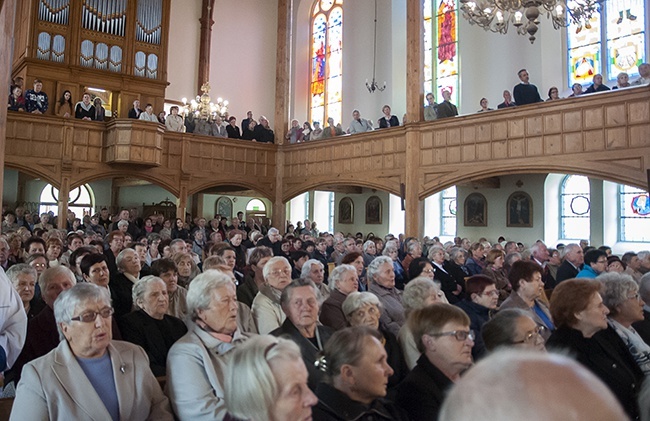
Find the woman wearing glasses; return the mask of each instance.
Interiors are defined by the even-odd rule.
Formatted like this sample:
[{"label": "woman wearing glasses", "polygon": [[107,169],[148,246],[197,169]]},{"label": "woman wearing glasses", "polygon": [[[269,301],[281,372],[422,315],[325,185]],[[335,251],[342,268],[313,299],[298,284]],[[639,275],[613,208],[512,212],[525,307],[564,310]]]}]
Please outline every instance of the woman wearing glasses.
[{"label": "woman wearing glasses", "polygon": [[[547,348],[566,351],[597,376],[611,389],[631,419],[639,419],[639,410],[637,397],[644,375],[625,344],[613,328],[609,326],[607,316],[610,312],[600,296],[601,284],[596,280],[572,279],[561,282],[554,290],[551,301],[552,313],[558,328],[547,341]],[[630,294],[627,300],[639,307],[635,294]]]},{"label": "woman wearing glasses", "polygon": [[502,347],[519,347],[541,351],[545,351],[545,341],[542,335],[545,329],[543,326],[539,326],[534,322],[527,311],[513,308],[499,311],[495,316],[483,325],[481,335],[483,341],[486,349],[489,352]]},{"label": "woman wearing glasses", "polygon": [[410,419],[417,420],[436,420],[446,392],[449,387],[460,378],[460,374],[472,365],[472,357],[471,350],[474,344],[474,332],[470,330],[470,319],[462,310],[452,305],[440,303],[414,311],[409,315],[408,325],[413,333],[418,349],[422,353],[415,367],[398,387],[396,403],[408,413]]},{"label": "woman wearing glasses", "polygon": [[471,351],[475,361],[485,354],[485,346],[481,334],[482,327],[491,317],[497,308],[497,305],[499,293],[495,281],[484,275],[474,275],[466,281],[467,298],[455,304],[462,309],[470,317],[470,327],[476,333],[475,344]]},{"label": "woman wearing glasses", "polygon": [[93,284],[82,283],[60,294],[54,304],[55,319],[62,340],[58,346],[48,354],[29,363],[23,368],[22,377],[17,390],[10,420],[62,419],[103,419],[107,420],[148,419],[172,420],[168,401],[148,366],[146,354],[140,347],[122,341],[112,341],[111,317],[113,312],[108,291]]}]

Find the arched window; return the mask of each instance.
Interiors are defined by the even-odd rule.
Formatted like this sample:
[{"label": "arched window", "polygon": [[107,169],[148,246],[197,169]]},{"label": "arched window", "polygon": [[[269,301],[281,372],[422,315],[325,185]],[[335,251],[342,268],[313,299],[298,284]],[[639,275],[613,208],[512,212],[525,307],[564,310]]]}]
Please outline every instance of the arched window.
[{"label": "arched window", "polygon": [[458,83],[459,70],[458,61],[457,0],[424,0],[424,62],[425,66],[424,73],[424,93],[432,92],[437,102],[443,102],[442,91],[448,89],[451,93],[451,102],[457,105],[459,100]]},{"label": "arched window", "polygon": [[263,201],[262,201],[258,199],[253,199],[248,202],[248,203],[246,207],[246,211],[253,212],[264,212],[266,211],[266,207]]},{"label": "arched window", "polygon": [[456,226],[457,195],[456,186],[451,186],[443,191],[441,194],[441,227],[440,234],[443,236],[449,236],[453,237],[456,236],[457,224]]},{"label": "arched window", "polygon": [[[91,188],[87,185],[83,185],[70,191],[68,202],[68,209],[75,213],[76,217],[82,219],[84,215],[90,215],[93,213],[94,201],[94,196]],[[40,214],[52,211],[56,214],[58,210],[59,190],[48,183],[43,189],[40,195],[40,199],[39,212]]]},{"label": "arched window", "polygon": [[[617,75],[622,72],[626,72],[632,78],[638,76],[638,65],[646,61],[646,9],[644,0],[631,0],[627,1],[613,0],[606,0],[600,13],[595,13],[588,25],[577,25],[573,22],[567,29],[569,87],[575,83],[590,85],[595,74],[599,73],[603,75],[604,82],[615,86]],[[576,6],[575,2],[569,1],[569,7]]]},{"label": "arched window", "polygon": [[310,120],[321,122],[321,127],[325,127],[328,118],[332,117],[337,124],[341,122],[342,108],[342,27],[343,11],[342,6],[343,0],[317,0],[312,8],[311,31],[311,56],[310,95]]},{"label": "arched window", "polygon": [[619,230],[619,240],[623,242],[646,242],[650,241],[650,199],[647,192],[634,187],[623,185],[619,185],[618,193],[619,195],[619,219],[620,223]]},{"label": "arched window", "polygon": [[565,240],[578,240],[590,238],[590,185],[589,180],[586,176],[572,175],[567,175],[562,182],[560,190],[560,239]]}]

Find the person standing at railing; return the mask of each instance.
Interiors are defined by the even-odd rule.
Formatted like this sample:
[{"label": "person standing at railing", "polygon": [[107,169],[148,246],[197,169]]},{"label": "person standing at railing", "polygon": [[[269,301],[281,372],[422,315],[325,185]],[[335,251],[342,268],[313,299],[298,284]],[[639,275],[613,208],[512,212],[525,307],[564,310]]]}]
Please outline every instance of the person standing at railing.
[{"label": "person standing at railing", "polygon": [[520,106],[533,103],[542,102],[544,101],[541,98],[538,90],[536,86],[529,83],[529,74],[526,69],[521,69],[518,73],[519,78],[521,83],[517,85],[513,88],[513,93],[514,99],[516,104]]},{"label": "person standing at railing", "polygon": [[48,101],[48,95],[44,92],[42,90],[43,85],[41,80],[35,78],[34,83],[34,89],[27,90],[25,93],[26,110],[31,113],[38,114],[42,114],[46,113],[49,104]]}]

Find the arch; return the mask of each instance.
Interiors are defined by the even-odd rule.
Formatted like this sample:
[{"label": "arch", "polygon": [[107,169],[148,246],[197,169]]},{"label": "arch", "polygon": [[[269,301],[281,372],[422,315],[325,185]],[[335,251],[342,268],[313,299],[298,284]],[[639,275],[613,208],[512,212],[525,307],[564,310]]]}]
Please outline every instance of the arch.
[{"label": "arch", "polygon": [[162,177],[159,177],[154,174],[153,175],[148,172],[138,172],[126,171],[122,169],[112,169],[112,170],[95,173],[76,180],[71,181],[70,186],[71,190],[83,184],[87,184],[97,180],[127,177],[131,177],[147,181],[166,190],[176,197],[180,197],[180,190],[178,186],[167,181]]},{"label": "arch", "polygon": [[222,186],[234,186],[243,188],[253,190],[259,195],[271,201],[274,201],[274,192],[263,186],[248,181],[240,180],[233,182],[224,180],[220,182],[219,181],[211,180],[211,181],[192,186],[188,191],[188,196],[195,194],[207,189]]},{"label": "arch", "polygon": [[[266,210],[266,206],[262,200],[256,198],[252,198],[247,204],[245,210],[248,211],[254,211],[265,212]],[[255,207],[256,205],[261,207],[256,209]]]},{"label": "arch", "polygon": [[[381,190],[400,197],[399,184],[392,186],[375,182],[378,180],[324,180],[318,180],[320,181],[308,182],[297,187],[289,188],[285,189],[283,199],[283,204],[308,191],[315,190],[324,190],[323,187],[332,186],[351,186]],[[383,181],[387,179],[379,179]]]},{"label": "arch", "polygon": [[28,166],[10,162],[5,161],[5,168],[15,170],[27,174],[36,178],[40,178],[57,188],[60,188],[60,181],[53,178],[53,173],[47,173],[37,166]]},{"label": "arch", "polygon": [[[73,211],[79,219],[83,219],[85,210],[88,209],[91,216],[96,202],[94,192],[89,184],[84,184],[75,188],[71,189],[69,193],[68,210]],[[48,183],[42,190],[39,196],[39,214],[58,208],[58,199],[59,189]],[[78,210],[82,212],[74,212]]]}]

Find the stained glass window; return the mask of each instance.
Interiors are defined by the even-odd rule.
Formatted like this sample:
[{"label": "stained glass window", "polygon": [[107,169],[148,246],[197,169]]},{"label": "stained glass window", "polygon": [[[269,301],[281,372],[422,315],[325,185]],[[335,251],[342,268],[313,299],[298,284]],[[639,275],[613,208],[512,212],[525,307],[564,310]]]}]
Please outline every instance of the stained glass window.
[{"label": "stained glass window", "polygon": [[441,211],[441,235],[446,236],[456,236],[456,216],[457,196],[456,187],[453,186],[446,189],[442,192],[441,203],[442,208]]},{"label": "stained glass window", "polygon": [[310,120],[320,122],[323,128],[326,124],[327,118],[332,117],[338,125],[341,121],[342,105],[342,23],[343,15],[342,4],[343,0],[317,0],[314,5],[312,13],[311,36],[311,64],[310,87]]},{"label": "stained glass window", "polygon": [[437,102],[443,101],[442,90],[450,90],[452,103],[457,104],[459,99],[458,84],[459,69],[458,60],[457,0],[424,0],[424,47],[425,57],[424,62],[425,66],[424,73],[425,84],[424,93],[433,92]]},{"label": "stained glass window", "polygon": [[625,242],[646,242],[650,241],[650,199],[648,193],[640,189],[634,187],[623,185],[619,185],[619,219],[620,223],[619,232],[619,240]]},{"label": "stained glass window", "polygon": [[[591,84],[593,76],[598,73],[602,74],[607,84],[614,85],[618,74],[625,71],[632,78],[638,76],[638,65],[646,61],[646,32],[645,28],[646,14],[643,0],[608,0],[603,3],[600,14],[595,14],[588,24],[580,25],[573,23],[567,28],[569,86],[575,83],[580,83],[586,86]],[[570,1],[569,6],[575,6],[575,2]]]},{"label": "stained glass window", "polygon": [[567,175],[562,182],[560,192],[560,238],[564,240],[578,240],[590,238],[590,185],[589,180],[586,176],[572,175]]}]

